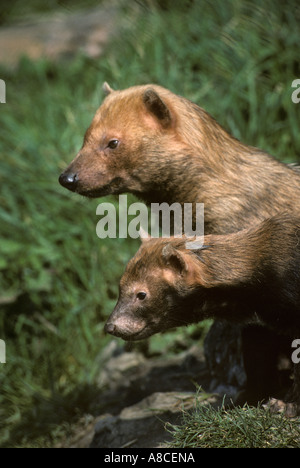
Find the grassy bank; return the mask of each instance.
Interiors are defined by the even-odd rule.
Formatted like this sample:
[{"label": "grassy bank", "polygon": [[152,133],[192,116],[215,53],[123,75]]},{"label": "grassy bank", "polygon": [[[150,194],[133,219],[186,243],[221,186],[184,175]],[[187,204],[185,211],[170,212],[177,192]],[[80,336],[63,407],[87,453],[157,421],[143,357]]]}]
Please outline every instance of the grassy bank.
[{"label": "grassy bank", "polygon": [[191,99],[207,110],[229,131],[245,142],[263,148],[286,162],[300,161],[299,116],[300,106],[291,102],[291,82],[300,77],[299,60],[299,7],[296,1],[249,2],[217,1],[134,2],[124,10],[122,35],[109,45],[101,58],[93,60],[80,56],[66,62],[54,64],[43,60],[33,63],[24,58],[15,70],[0,68],[0,78],[5,80],[7,91],[6,104],[0,104],[0,339],[5,339],[7,350],[7,363],[0,366],[0,443],[4,446],[26,446],[51,445],[70,422],[90,410],[89,403],[101,362],[101,350],[109,339],[102,334],[103,323],[115,304],[118,291],[118,281],[126,263],[138,246],[138,241],[127,239],[98,239],[95,232],[97,200],[86,200],[63,189],[57,181],[59,175],[81,146],[83,135],[103,97],[101,86],[107,80],[113,88],[123,88],[136,84],[155,82]]},{"label": "grassy bank", "polygon": [[300,444],[300,430],[299,421],[293,420],[288,420],[285,416],[272,414],[270,411],[261,407],[251,407],[247,406],[228,409],[223,406],[219,409],[215,409],[212,405],[204,406],[196,404],[195,410],[190,414],[184,413],[182,425],[176,426],[170,426],[169,429],[173,437],[172,448],[299,448]]}]

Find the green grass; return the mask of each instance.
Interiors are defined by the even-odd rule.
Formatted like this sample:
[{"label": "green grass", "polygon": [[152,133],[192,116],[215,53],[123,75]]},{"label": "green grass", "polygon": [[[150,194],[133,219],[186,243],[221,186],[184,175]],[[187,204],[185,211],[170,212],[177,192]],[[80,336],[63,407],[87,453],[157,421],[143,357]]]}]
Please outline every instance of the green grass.
[{"label": "green grass", "polygon": [[300,106],[291,102],[291,82],[300,77],[299,62],[299,7],[297,1],[265,1],[263,7],[259,1],[174,1],[168,9],[168,2],[152,2],[125,2],[122,38],[114,40],[100,59],[92,60],[79,56],[69,62],[53,64],[43,60],[34,63],[24,58],[16,70],[0,69],[0,78],[6,81],[6,104],[0,104],[0,338],[6,341],[8,362],[0,367],[0,445],[5,446],[50,446],[69,423],[89,411],[97,375],[101,365],[101,350],[109,340],[102,332],[104,322],[114,306],[118,291],[118,281],[126,263],[138,247],[138,242],[130,239],[98,239],[95,233],[97,200],[90,201],[68,192],[58,185],[58,176],[75,155],[82,143],[83,135],[103,97],[101,84],[107,80],[113,88],[124,88],[136,84],[155,82],[191,99],[206,109],[228,130],[243,141],[261,147],[287,162],[300,160],[299,118]]},{"label": "green grass", "polygon": [[175,426],[169,425],[168,430],[172,435],[173,439],[171,446],[173,448],[300,448],[300,429],[299,420],[289,420],[285,416],[272,414],[270,411],[261,407],[249,407],[248,405],[226,409],[224,405],[219,410],[210,405],[205,405],[196,403],[196,409],[191,413],[183,413],[183,421],[181,425]]},{"label": "green grass", "polygon": [[[66,72],[62,67],[55,67],[45,62],[34,64],[24,60],[15,74],[3,73],[7,84],[7,101],[2,112],[0,215],[1,231],[0,255],[1,261],[0,279],[1,293],[0,330],[7,347],[7,364],[1,366],[0,383],[1,387],[0,406],[1,418],[11,426],[11,421],[20,422],[23,411],[34,406],[36,395],[47,399],[70,392],[80,382],[90,382],[99,366],[94,364],[96,357],[107,340],[102,331],[104,320],[112,310],[117,298],[119,277],[126,263],[138,246],[134,241],[120,240],[117,245],[113,239],[99,240],[96,235],[96,207],[99,202],[86,200],[68,193],[58,183],[58,175],[76,153],[82,142],[82,136],[101,97],[100,91],[103,75],[97,80],[97,72],[85,74],[84,69],[89,65],[79,58]],[[60,421],[60,415],[55,415],[56,421]]]}]

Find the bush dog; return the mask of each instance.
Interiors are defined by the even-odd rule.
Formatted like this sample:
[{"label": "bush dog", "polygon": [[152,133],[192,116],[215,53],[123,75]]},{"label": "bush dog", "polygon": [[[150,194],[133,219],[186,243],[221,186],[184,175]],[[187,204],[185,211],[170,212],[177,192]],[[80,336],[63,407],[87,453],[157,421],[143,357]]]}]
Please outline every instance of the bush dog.
[{"label": "bush dog", "polygon": [[[212,318],[243,323],[259,323],[291,337],[291,342],[300,336],[300,218],[292,218],[287,215],[278,215],[260,223],[254,227],[225,236],[211,235],[205,236],[205,244],[197,250],[186,249],[186,239],[168,238],[145,239],[137,253],[129,262],[121,279],[119,299],[115,308],[108,320],[105,327],[106,332],[130,341],[143,339],[169,328],[195,323],[207,318]],[[297,402],[300,403],[299,380],[295,379],[294,386]]]},{"label": "bush dog", "polygon": [[[104,84],[106,98],[98,110],[85,134],[83,144],[77,155],[59,178],[60,183],[68,189],[88,197],[94,197],[131,192],[148,204],[155,202],[205,204],[205,234],[226,234],[238,231],[278,213],[300,211],[300,173],[296,168],[283,164],[265,152],[242,143],[227,133],[207,112],[190,101],[156,85],[135,86],[121,91],[113,91],[108,84]],[[252,350],[244,352],[244,360],[249,381],[253,380],[252,388],[256,388],[261,380],[252,364]],[[255,326],[248,327],[248,335],[243,331],[243,341],[258,348]]]},{"label": "bush dog", "polygon": [[291,166],[285,165],[261,150],[245,145],[227,133],[209,114],[192,102],[156,85],[135,86],[122,91],[114,91],[105,83],[106,97],[85,134],[83,145],[75,159],[61,175],[59,181],[65,187],[89,198],[131,192],[148,204],[152,202],[204,203],[205,207],[205,233],[225,234],[237,231],[280,212],[300,209],[300,172]]}]

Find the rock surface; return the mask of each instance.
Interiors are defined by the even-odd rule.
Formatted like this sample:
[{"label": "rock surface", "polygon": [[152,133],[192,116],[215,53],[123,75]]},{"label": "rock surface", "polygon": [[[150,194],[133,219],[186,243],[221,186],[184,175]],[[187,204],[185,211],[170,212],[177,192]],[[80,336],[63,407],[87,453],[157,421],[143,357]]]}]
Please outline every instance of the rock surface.
[{"label": "rock surface", "polygon": [[[163,349],[157,356],[147,357],[138,348],[131,351],[125,351],[127,345],[120,344],[120,340],[112,340],[101,355],[102,367],[98,380],[99,392],[95,404],[99,410],[96,418],[90,416],[84,423],[85,427],[67,442],[62,445],[65,447],[120,448],[130,447],[135,448],[152,448],[168,446],[173,436],[167,430],[168,424],[180,424],[182,420],[182,411],[192,410],[196,404],[212,404],[217,407],[221,405],[226,395],[226,402],[244,404],[247,400],[242,393],[247,383],[243,363],[238,360],[241,343],[235,340],[236,332],[232,327],[228,327],[228,335],[224,336],[224,327],[214,324],[206,338],[204,349],[197,343],[177,355],[167,356]],[[218,340],[221,333],[224,341]],[[226,341],[226,347],[221,345]]]},{"label": "rock surface", "polygon": [[[136,404],[123,409],[118,416],[104,416],[95,426],[95,435],[90,446],[92,448],[123,448],[127,447],[142,448],[151,448],[162,447],[170,441],[172,437],[166,430],[166,424],[177,424],[181,422],[182,418],[182,410],[189,411],[196,405],[195,393],[191,392],[156,392],[140,401]],[[215,403],[216,398],[212,397],[205,402]],[[202,401],[203,397],[199,396],[199,400]]]},{"label": "rock surface", "polygon": [[[95,404],[101,408],[97,417],[87,416],[85,421],[81,421],[82,427],[76,429],[76,434],[59,446],[64,447],[123,448],[127,447],[138,448],[153,448],[162,446],[171,440],[171,434],[166,430],[165,423],[176,424],[181,422],[183,409],[187,411],[191,410],[197,402],[220,404],[221,398],[216,395],[209,395],[204,392],[209,385],[211,379],[201,347],[195,345],[175,356],[165,357],[163,353],[158,356],[147,358],[140,352],[136,350],[129,352],[122,350],[118,341],[114,339],[102,354],[102,358],[106,355],[106,361],[100,374],[98,382],[99,388],[99,397]],[[203,390],[196,394],[198,386]]]}]

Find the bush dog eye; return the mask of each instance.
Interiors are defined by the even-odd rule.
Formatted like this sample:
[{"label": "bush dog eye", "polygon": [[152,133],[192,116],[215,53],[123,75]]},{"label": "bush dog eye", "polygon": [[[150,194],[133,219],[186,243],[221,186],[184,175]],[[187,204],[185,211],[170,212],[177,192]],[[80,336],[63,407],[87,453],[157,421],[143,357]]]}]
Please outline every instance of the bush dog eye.
[{"label": "bush dog eye", "polygon": [[108,148],[113,149],[117,148],[118,144],[119,144],[119,140],[115,139],[111,140],[110,140],[108,144]]},{"label": "bush dog eye", "polygon": [[137,293],[137,298],[142,301],[143,300],[145,299],[147,294],[144,292],[141,292]]}]

